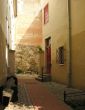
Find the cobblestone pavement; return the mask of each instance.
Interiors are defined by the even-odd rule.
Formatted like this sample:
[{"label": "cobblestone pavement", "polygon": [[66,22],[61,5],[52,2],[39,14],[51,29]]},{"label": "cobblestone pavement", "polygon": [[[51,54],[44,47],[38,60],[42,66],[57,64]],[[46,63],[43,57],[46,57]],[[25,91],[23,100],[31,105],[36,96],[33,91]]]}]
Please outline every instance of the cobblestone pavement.
[{"label": "cobblestone pavement", "polygon": [[48,86],[48,89],[56,95],[60,100],[64,101],[64,91],[67,90],[69,92],[79,91],[81,90],[73,89],[74,88],[69,88],[65,85],[56,83],[57,82],[43,82],[43,83],[47,88]]},{"label": "cobblestone pavement", "polygon": [[64,91],[66,87],[65,85],[61,85],[54,82],[45,82],[43,83],[44,85],[45,86],[53,93],[59,98],[57,99],[64,101]]},{"label": "cobblestone pavement", "polygon": [[[64,103],[64,91],[66,88],[66,86],[61,84],[57,84],[56,82],[43,82],[43,85],[47,87],[53,94],[55,94],[56,97]],[[70,106],[70,110],[74,110],[71,108]]]},{"label": "cobblestone pavement", "polygon": [[[81,90],[71,88],[67,88],[67,86],[62,84],[59,84],[55,82],[43,82],[43,85],[47,87],[54,95],[55,93],[55,97],[56,95],[58,99],[63,101],[64,103],[64,90],[66,90],[72,92],[76,91],[77,92]],[[81,106],[77,108],[72,108],[71,106],[71,110],[85,110],[85,106],[81,107]]]}]

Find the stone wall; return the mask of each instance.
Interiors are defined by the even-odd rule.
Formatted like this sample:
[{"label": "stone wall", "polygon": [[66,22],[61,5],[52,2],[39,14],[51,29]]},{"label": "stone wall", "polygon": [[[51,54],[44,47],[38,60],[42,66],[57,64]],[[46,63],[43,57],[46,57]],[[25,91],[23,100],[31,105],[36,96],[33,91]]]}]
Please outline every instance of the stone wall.
[{"label": "stone wall", "polygon": [[40,61],[39,60],[40,56],[39,58],[39,55],[37,47],[33,46],[19,45],[16,46],[15,59],[16,69],[18,73],[25,73],[32,72],[30,73],[37,72],[38,72],[39,64]]}]

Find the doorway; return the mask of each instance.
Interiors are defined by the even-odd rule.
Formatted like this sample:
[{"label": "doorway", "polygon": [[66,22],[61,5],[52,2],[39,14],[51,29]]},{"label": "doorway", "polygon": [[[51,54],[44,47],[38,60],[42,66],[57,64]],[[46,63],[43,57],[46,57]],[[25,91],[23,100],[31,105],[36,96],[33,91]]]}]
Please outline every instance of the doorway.
[{"label": "doorway", "polygon": [[45,61],[46,65],[46,73],[50,75],[51,75],[51,37],[50,37],[46,39],[45,40],[45,60],[46,62]]}]

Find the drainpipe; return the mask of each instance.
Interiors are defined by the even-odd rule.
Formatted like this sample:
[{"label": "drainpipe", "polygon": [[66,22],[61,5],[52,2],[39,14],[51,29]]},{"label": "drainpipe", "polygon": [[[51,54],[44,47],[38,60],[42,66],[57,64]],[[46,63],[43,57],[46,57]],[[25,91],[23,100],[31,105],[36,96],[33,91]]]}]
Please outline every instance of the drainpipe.
[{"label": "drainpipe", "polygon": [[71,57],[72,59],[71,52],[71,45],[72,47],[71,43],[72,45],[71,39],[72,41],[71,37],[72,39],[72,31],[71,22],[72,24],[71,19],[71,0],[68,0],[68,87],[71,87],[72,85],[72,62],[70,61],[72,61]]}]

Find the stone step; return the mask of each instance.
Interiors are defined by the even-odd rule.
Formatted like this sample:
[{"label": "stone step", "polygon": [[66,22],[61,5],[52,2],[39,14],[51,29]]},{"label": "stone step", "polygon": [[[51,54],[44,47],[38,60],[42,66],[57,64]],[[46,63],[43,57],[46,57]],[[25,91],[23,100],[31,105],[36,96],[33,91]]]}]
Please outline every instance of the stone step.
[{"label": "stone step", "polygon": [[51,76],[47,74],[42,74],[44,75],[41,74],[39,75],[38,76],[36,79],[43,82],[50,81],[51,81]]}]

